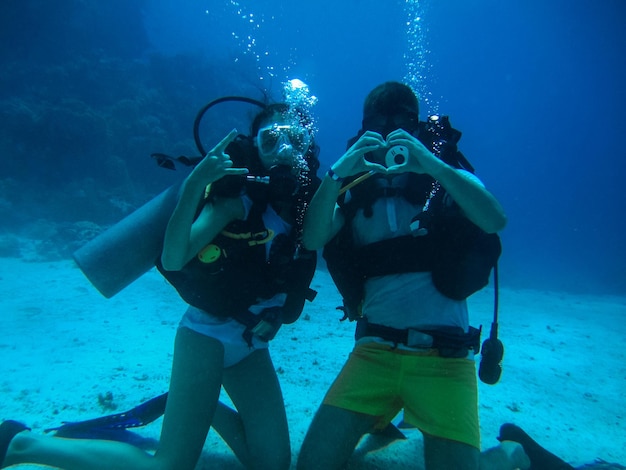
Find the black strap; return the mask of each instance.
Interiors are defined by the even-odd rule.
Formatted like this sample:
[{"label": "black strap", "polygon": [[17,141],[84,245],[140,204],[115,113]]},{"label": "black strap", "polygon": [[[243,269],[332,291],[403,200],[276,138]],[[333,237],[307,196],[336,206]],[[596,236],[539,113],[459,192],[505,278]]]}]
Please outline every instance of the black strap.
[{"label": "black strap", "polygon": [[498,308],[499,292],[498,279],[497,262],[494,267],[494,317],[490,332],[490,337],[483,342],[481,353],[481,359],[478,374],[481,381],[486,384],[493,385],[499,381],[501,375],[502,369],[501,363],[504,355],[504,345],[498,338]]},{"label": "black strap", "polygon": [[369,336],[381,338],[387,341],[391,341],[395,344],[402,344],[407,345],[408,341],[408,329],[398,329],[378,324],[369,323],[365,318],[357,319],[357,326],[355,334],[355,339],[358,340],[364,337]]},{"label": "black strap", "polygon": [[[465,351],[465,356],[468,350],[472,349],[474,353],[478,353],[480,348],[480,330],[472,327],[466,333],[459,327],[442,327],[434,329],[425,329],[415,330],[420,333],[432,337],[432,348],[439,349],[442,356],[447,357],[458,357],[456,352]],[[398,329],[378,324],[369,323],[366,318],[362,318],[357,321],[357,327],[355,336],[357,340],[363,337],[370,336],[381,338],[384,340],[392,342],[397,345],[402,344],[409,346],[409,341],[410,329]]]},{"label": "black strap", "polygon": [[[492,331],[490,336],[497,340],[498,326],[498,322],[499,300],[499,292],[498,263],[496,262],[493,269],[494,269],[493,273],[494,277],[494,317],[492,327]],[[495,327],[495,332],[493,331]]]}]

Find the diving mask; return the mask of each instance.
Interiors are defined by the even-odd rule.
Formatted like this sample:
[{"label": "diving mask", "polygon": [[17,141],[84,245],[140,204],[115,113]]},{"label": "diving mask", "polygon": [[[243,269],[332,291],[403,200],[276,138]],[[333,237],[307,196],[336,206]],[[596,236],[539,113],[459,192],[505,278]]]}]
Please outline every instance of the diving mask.
[{"label": "diving mask", "polygon": [[415,112],[401,111],[400,112],[394,113],[388,115],[376,114],[365,116],[363,120],[363,129],[378,132],[385,138],[386,138],[388,134],[398,129],[402,129],[412,134],[418,129],[418,116]]},{"label": "diving mask", "polygon": [[260,156],[278,156],[286,149],[290,150],[294,153],[303,156],[307,151],[311,143],[311,137],[309,131],[304,127],[285,124],[272,124],[272,125],[259,129],[256,139],[258,149]]}]

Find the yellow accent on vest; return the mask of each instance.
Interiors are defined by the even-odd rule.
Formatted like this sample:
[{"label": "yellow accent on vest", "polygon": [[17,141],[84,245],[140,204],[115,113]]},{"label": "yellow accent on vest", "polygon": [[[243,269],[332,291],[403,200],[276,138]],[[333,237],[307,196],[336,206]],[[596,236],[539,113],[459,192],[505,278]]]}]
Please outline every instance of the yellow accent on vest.
[{"label": "yellow accent on vest", "polygon": [[207,264],[213,263],[219,259],[221,255],[221,249],[217,245],[213,244],[209,244],[199,252],[198,252],[197,256],[200,261]]},{"label": "yellow accent on vest", "polygon": [[254,233],[250,232],[242,233],[237,233],[229,232],[225,230],[222,231],[221,234],[228,238],[240,240],[248,240],[248,245],[253,246],[268,243],[274,238],[275,234],[274,230],[270,229],[265,230],[260,232]]}]

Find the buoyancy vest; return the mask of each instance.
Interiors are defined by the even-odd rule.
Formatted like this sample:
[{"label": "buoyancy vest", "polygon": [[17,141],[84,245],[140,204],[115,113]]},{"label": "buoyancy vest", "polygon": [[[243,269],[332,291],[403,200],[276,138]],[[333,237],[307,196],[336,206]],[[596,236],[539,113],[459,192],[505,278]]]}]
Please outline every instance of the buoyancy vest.
[{"label": "buoyancy vest", "polygon": [[[282,310],[282,323],[291,323],[299,317],[306,299],[312,300],[313,293],[309,288],[316,266],[316,253],[305,250],[298,245],[294,233],[275,235],[264,226],[262,216],[266,205],[253,203],[247,220],[232,222],[208,245],[195,256],[180,271],[167,271],[163,269],[159,259],[157,266],[166,279],[175,287],[182,299],[189,304],[220,317],[231,317],[246,324],[253,320],[247,309],[262,299],[268,299],[279,293],[288,294]],[[271,242],[270,256],[266,258],[266,243]]]},{"label": "buoyancy vest", "polygon": [[[440,185],[429,175],[406,174],[402,186],[389,188],[379,183],[386,176],[376,175],[353,187],[337,201],[346,219],[341,231],[325,246],[323,254],[329,271],[343,298],[345,316],[353,320],[361,316],[360,307],[364,297],[364,281],[371,277],[410,272],[430,272],[435,286],[443,295],[456,300],[462,300],[487,285],[490,273],[501,252],[500,240],[496,234],[487,234],[466,218]],[[361,246],[355,245],[353,233],[353,220],[357,211],[361,209],[365,217],[373,216],[374,201],[386,197],[402,197],[423,210],[418,210],[412,224],[412,234],[387,239]]]},{"label": "buoyancy vest", "polygon": [[[158,258],[155,266],[175,289],[186,303],[218,317],[233,318],[251,329],[266,317],[262,314],[254,315],[247,309],[262,299],[269,299],[280,292],[287,295],[283,306],[270,312],[277,324],[291,323],[297,320],[303,309],[305,300],[313,300],[316,292],[309,287],[316,268],[316,252],[305,250],[300,242],[298,228],[294,226],[289,233],[277,235],[265,226],[263,215],[270,204],[287,204],[295,219],[299,206],[309,200],[319,183],[319,179],[313,174],[308,185],[299,189],[293,194],[277,194],[285,184],[275,184],[247,183],[244,178],[232,176],[225,177],[212,184],[206,203],[217,197],[241,197],[246,193],[252,202],[247,219],[233,221],[179,271],[166,271]],[[237,166],[245,166],[251,170],[260,170],[248,138],[241,136],[226,149]],[[271,243],[270,255],[266,254],[267,243]],[[196,214],[202,211],[203,203]]]}]

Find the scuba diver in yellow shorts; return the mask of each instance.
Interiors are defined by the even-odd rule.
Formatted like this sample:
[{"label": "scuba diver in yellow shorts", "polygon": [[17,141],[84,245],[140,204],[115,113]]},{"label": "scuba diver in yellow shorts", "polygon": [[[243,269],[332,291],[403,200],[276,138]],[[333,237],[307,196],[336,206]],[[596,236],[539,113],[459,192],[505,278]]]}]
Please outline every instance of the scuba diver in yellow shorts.
[{"label": "scuba diver in yellow shorts", "polygon": [[427,470],[506,468],[481,463],[476,370],[473,355],[479,351],[480,332],[470,326],[466,297],[485,286],[501,250],[497,233],[507,224],[501,205],[473,173],[473,169],[455,146],[461,134],[450,127],[446,117],[431,116],[426,123],[418,120],[418,99],[409,87],[397,82],[386,82],[372,90],[365,100],[361,130],[348,144],[348,151],[329,169],[306,214],[303,241],[308,250],[323,248],[329,271],[343,298],[345,317],[356,322],[356,346],[328,392],[311,425],[299,454],[298,469],[339,469],[346,463],[362,436],[373,429],[383,429],[400,410],[404,408],[404,421],[420,429],[424,437],[424,457]]}]

